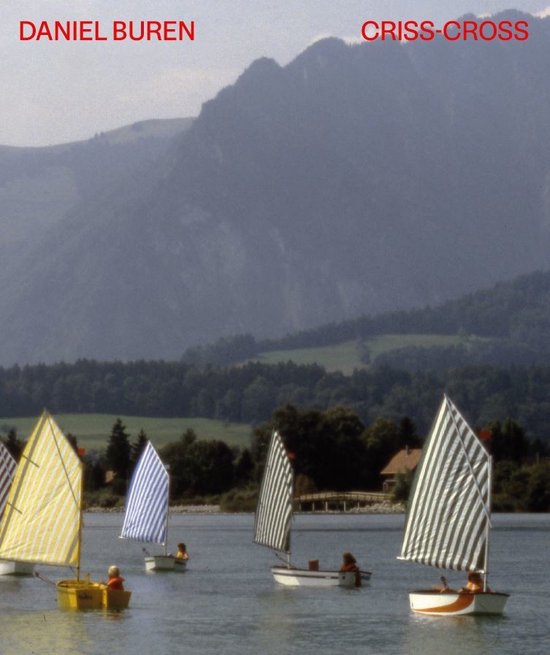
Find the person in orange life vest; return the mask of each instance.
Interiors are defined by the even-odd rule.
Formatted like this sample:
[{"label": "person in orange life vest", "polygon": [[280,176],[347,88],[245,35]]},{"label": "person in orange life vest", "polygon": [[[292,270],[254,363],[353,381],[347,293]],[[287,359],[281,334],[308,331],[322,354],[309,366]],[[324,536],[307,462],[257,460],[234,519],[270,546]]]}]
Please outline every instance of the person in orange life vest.
[{"label": "person in orange life vest", "polygon": [[483,591],[483,580],[481,574],[477,572],[469,572],[468,575],[467,584],[460,591],[464,592],[473,593],[478,593]]},{"label": "person in orange life vest", "polygon": [[106,584],[109,590],[123,590],[124,588],[123,584],[124,580],[120,575],[119,569],[116,565],[111,565],[108,570],[108,580]]},{"label": "person in orange life vest", "polygon": [[343,560],[342,564],[340,568],[340,572],[355,572],[355,587],[361,586],[361,579],[360,570],[353,555],[349,552],[345,552],[343,555]]},{"label": "person in orange life vest", "polygon": [[177,545],[178,549],[177,552],[175,556],[177,559],[187,560],[189,559],[189,555],[187,551],[186,546],[184,543],[180,543]]}]

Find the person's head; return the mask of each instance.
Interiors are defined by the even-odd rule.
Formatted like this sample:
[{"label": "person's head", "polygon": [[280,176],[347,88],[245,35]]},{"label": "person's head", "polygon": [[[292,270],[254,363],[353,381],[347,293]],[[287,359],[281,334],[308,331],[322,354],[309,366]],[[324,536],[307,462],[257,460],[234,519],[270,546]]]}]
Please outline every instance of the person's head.
[{"label": "person's head", "polygon": [[119,577],[120,574],[119,569],[116,565],[110,565],[108,569],[108,574],[109,578],[118,577]]},{"label": "person's head", "polygon": [[179,543],[177,546],[179,551],[183,551],[182,552],[186,551],[186,545],[183,543]]},{"label": "person's head", "polygon": [[481,583],[482,579],[481,574],[478,572],[469,572],[468,577],[468,581],[470,582],[477,583]]},{"label": "person's head", "polygon": [[343,555],[343,561],[347,564],[352,564],[356,563],[356,561],[353,555],[349,552],[344,552]]}]

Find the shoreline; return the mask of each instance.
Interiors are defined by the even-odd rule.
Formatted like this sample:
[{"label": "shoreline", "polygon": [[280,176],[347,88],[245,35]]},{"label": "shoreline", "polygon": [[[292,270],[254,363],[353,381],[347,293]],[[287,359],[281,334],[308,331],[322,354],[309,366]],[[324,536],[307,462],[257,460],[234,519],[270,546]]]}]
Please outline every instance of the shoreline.
[{"label": "shoreline", "polygon": [[[317,511],[297,511],[293,514],[306,515],[341,514],[345,515],[360,514],[401,514],[405,513],[405,506],[401,504],[390,505],[392,504],[379,503],[379,504],[356,508],[344,511],[337,510]],[[250,513],[255,513],[251,511],[242,512],[237,510],[236,512],[221,510],[220,505],[211,505],[203,504],[201,505],[179,505],[171,506],[169,510],[169,514],[209,514],[222,513],[227,514]],[[124,513],[124,507],[105,508],[97,506],[90,506],[84,510],[89,513]]]}]

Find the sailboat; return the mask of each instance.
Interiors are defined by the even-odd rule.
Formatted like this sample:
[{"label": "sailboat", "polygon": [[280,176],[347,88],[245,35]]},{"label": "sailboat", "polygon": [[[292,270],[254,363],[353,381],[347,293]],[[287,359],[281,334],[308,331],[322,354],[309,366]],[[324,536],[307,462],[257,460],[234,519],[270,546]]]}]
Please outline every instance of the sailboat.
[{"label": "sailboat", "polygon": [[106,584],[90,581],[89,576],[81,579],[82,504],[83,465],[78,456],[52,417],[45,410],[37,422],[25,447],[15,473],[0,526],[0,558],[37,564],[76,567],[76,579],[61,580],[56,584],[59,607],[66,609],[119,609],[128,606],[130,591],[108,590]]},{"label": "sailboat", "polygon": [[[15,460],[2,442],[0,442],[0,517],[1,517],[5,507],[11,482],[15,472],[17,464]],[[30,563],[4,560],[0,560],[0,575],[33,575],[34,569],[34,565]]]},{"label": "sailboat", "polygon": [[491,457],[451,400],[445,395],[423,450],[422,459],[416,472],[409,503],[400,559],[419,563],[442,569],[464,571],[479,578],[481,591],[459,590],[448,589],[446,582],[441,590],[420,590],[409,593],[410,606],[413,611],[423,614],[452,616],[478,614],[502,614],[509,594],[490,591],[488,585],[489,534],[491,525],[491,509],[490,505],[492,464]]},{"label": "sailboat", "polygon": [[[329,587],[335,586],[350,587],[356,586],[356,573],[351,571],[343,572],[336,570],[319,570],[317,560],[310,561],[308,569],[300,569],[292,565],[290,545],[293,510],[293,471],[280,434],[275,430],[271,437],[255,518],[254,542],[268,547],[277,553],[284,553],[286,562],[284,565],[274,565],[271,570],[275,581],[283,585],[292,586]],[[359,572],[364,581],[370,579],[371,572]]]},{"label": "sailboat", "polygon": [[137,463],[132,477],[126,501],[125,516],[120,537],[142,542],[161,544],[164,548],[164,553],[155,555],[145,554],[145,571],[185,571],[187,561],[177,558],[167,552],[168,519],[169,511],[169,474],[152,443],[148,442]]}]

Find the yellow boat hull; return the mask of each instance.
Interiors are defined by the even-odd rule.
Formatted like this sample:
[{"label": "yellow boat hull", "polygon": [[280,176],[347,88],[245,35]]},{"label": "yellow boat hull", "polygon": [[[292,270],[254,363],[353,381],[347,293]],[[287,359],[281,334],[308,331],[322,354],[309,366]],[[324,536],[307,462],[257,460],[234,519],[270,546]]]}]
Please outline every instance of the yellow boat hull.
[{"label": "yellow boat hull", "polygon": [[74,610],[103,609],[124,609],[128,607],[129,601],[131,596],[131,592],[122,590],[108,590],[105,584],[92,582],[84,580],[63,580],[57,583],[58,606],[63,609]]}]

